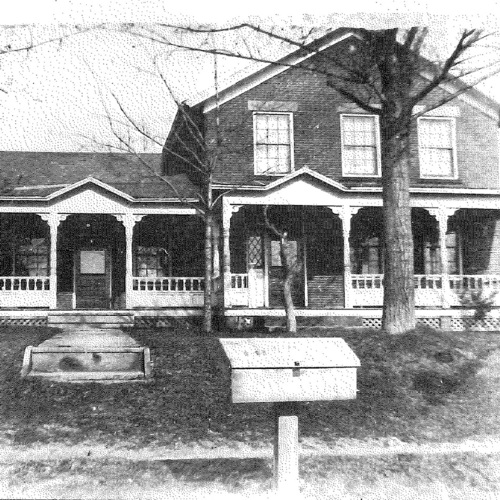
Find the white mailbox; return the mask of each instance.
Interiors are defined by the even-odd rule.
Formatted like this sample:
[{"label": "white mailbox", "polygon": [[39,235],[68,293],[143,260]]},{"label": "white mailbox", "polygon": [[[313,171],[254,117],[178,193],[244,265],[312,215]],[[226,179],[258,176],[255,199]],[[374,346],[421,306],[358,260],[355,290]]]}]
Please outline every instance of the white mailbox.
[{"label": "white mailbox", "polygon": [[361,365],[358,358],[342,338],[250,338],[246,339],[219,339],[231,365],[232,403],[305,401],[326,400],[347,400],[356,398],[356,370]]}]

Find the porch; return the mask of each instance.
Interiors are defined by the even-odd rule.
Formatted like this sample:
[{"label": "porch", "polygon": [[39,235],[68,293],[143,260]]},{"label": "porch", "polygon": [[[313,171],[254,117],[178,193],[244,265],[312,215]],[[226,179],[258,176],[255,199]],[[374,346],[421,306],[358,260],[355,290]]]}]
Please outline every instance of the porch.
[{"label": "porch", "polygon": [[[382,218],[381,207],[328,206],[278,206],[267,207],[274,224],[287,229],[301,267],[293,293],[295,306],[301,310],[321,310],[382,308],[384,292]],[[475,298],[488,299],[493,307],[500,307],[500,211],[488,209],[441,209],[430,207],[413,207],[412,212],[412,227],[414,242],[414,279],[416,308],[470,308]],[[230,257],[225,262],[225,309],[240,308],[272,310],[283,306],[280,283],[283,273],[279,255],[279,241],[264,224],[261,205],[240,205],[230,207],[230,227],[225,229],[225,246]]]},{"label": "porch", "polygon": [[137,214],[60,213],[0,213],[0,310],[6,311],[47,309],[54,311],[79,310],[123,310],[173,308],[202,308],[204,289],[203,264],[203,222],[197,217],[193,217],[192,210],[184,214],[181,208],[170,213]]}]

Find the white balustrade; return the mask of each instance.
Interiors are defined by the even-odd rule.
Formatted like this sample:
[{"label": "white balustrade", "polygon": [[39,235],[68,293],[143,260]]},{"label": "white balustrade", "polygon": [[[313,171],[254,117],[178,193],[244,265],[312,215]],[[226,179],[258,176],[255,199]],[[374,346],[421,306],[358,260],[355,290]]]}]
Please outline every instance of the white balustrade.
[{"label": "white balustrade", "polygon": [[483,296],[492,296],[495,306],[500,306],[500,275],[450,275],[449,279],[450,285],[450,305],[457,306],[463,305],[462,301],[462,297],[467,295],[468,292],[473,293],[481,292]]},{"label": "white balustrade", "polygon": [[171,292],[203,292],[204,288],[204,278],[198,277],[133,277],[133,291],[148,291]]},{"label": "white balustrade", "polygon": [[248,274],[230,274],[230,282],[231,286],[228,296],[230,306],[249,306]]},{"label": "white balustrade", "polygon": [[21,305],[24,307],[49,307],[51,298],[50,289],[51,291],[50,281],[50,277],[46,276],[8,276],[6,277],[0,277],[0,307],[18,307]]},{"label": "white balustrade", "polygon": [[382,305],[383,299],[383,274],[353,274],[351,277],[351,302],[352,306],[376,307]]},{"label": "white balustrade", "polygon": [[[449,280],[449,305],[454,306],[462,306],[461,295],[467,292],[478,292],[482,291],[486,296],[498,292],[495,298],[495,305],[500,305],[500,275],[450,275]],[[383,303],[383,274],[360,274],[351,276],[353,306],[366,307],[380,307]],[[414,275],[415,289],[415,306],[439,307],[443,292],[443,286],[442,275]]]},{"label": "white balustrade", "polygon": [[201,277],[132,277],[132,289],[130,293],[130,307],[150,307],[154,308],[163,307],[202,307],[204,302],[204,286],[205,280]]}]

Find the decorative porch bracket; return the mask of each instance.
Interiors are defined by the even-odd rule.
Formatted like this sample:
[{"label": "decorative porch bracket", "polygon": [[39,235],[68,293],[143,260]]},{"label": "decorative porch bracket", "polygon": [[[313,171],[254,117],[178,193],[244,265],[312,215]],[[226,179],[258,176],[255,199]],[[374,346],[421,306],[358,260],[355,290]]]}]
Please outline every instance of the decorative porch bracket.
[{"label": "decorative porch bracket", "polygon": [[61,214],[53,212],[46,214],[38,214],[40,218],[48,223],[50,231],[50,278],[50,300],[49,309],[57,309],[57,248],[58,228],[59,224],[67,218],[69,214]]},{"label": "decorative porch bracket", "polygon": [[113,216],[124,225],[126,241],[126,266],[125,289],[125,309],[131,309],[131,295],[133,288],[133,237],[134,227],[137,222],[140,222],[145,215],[123,214],[114,214]]},{"label": "decorative porch bracket", "polygon": [[454,208],[425,208],[431,216],[432,216],[438,221],[439,235],[440,255],[442,287],[442,308],[446,309],[450,307],[450,301],[449,299],[451,291],[450,292],[449,274],[447,253],[446,244],[446,235],[448,227],[448,219],[455,214],[458,209]]},{"label": "decorative porch bracket", "polygon": [[339,217],[342,223],[343,241],[343,248],[344,290],[344,308],[352,308],[351,290],[352,286],[350,252],[350,245],[349,238],[350,240],[351,221],[352,217],[357,214],[361,207],[352,207],[348,205],[341,206],[329,206],[328,208]]},{"label": "decorative porch bracket", "polygon": [[232,215],[238,212],[242,205],[233,205],[227,200],[223,198],[222,205],[222,218],[223,226],[222,230],[223,240],[223,282],[224,286],[223,293],[223,303],[224,309],[231,307],[231,268],[230,245],[230,223]]}]

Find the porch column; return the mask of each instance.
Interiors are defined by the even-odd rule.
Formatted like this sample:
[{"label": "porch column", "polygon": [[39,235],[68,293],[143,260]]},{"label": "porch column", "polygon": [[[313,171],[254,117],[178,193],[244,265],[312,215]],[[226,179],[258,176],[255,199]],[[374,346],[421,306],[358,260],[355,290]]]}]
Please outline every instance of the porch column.
[{"label": "porch column", "polygon": [[233,214],[237,212],[241,207],[241,205],[231,205],[229,201],[223,198],[222,204],[223,208],[222,218],[223,226],[222,228],[223,242],[223,305],[224,309],[231,307],[231,298],[230,294],[231,286],[231,267],[230,244],[229,237],[230,239],[230,221]]},{"label": "porch column", "polygon": [[133,233],[135,224],[143,218],[143,215],[124,214],[126,215],[115,215],[115,218],[123,224],[125,229],[126,249],[125,255],[126,259],[125,288],[125,308],[128,309],[132,308],[131,295],[133,288]]},{"label": "porch column", "polygon": [[48,223],[50,231],[50,255],[49,259],[50,265],[50,273],[49,277],[50,283],[50,296],[49,309],[57,309],[57,248],[58,228],[59,224],[67,218],[68,214],[52,213],[47,214],[39,214],[42,219]]},{"label": "porch column", "polygon": [[449,298],[450,292],[449,279],[448,260],[446,244],[446,235],[448,227],[448,220],[458,209],[440,208],[430,208],[426,210],[438,221],[440,254],[442,290],[442,308],[449,308],[450,306]]},{"label": "porch column", "polygon": [[344,308],[352,308],[351,292],[352,286],[349,237],[350,239],[351,222],[352,216],[356,214],[360,209],[362,207],[352,207],[348,205],[339,207],[329,206],[330,210],[340,218],[342,223],[343,241],[343,248],[344,290]]}]

